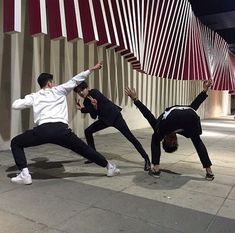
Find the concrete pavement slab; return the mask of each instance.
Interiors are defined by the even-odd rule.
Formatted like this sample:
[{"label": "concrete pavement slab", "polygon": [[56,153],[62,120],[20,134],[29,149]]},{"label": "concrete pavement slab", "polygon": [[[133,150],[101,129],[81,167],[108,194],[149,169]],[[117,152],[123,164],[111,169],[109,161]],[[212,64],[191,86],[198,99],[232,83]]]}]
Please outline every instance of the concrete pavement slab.
[{"label": "concrete pavement slab", "polygon": [[[162,153],[161,160],[162,173],[160,179],[155,179],[143,171],[143,160],[132,145],[119,133],[107,135],[96,135],[95,140],[98,150],[110,161],[117,164],[121,170],[121,175],[111,178],[106,177],[106,170],[94,164],[84,165],[85,159],[66,149],[50,144],[25,149],[34,183],[29,186],[16,185],[9,182],[11,177],[18,172],[16,168],[10,151],[0,152],[0,233],[94,233],[99,232],[110,233],[117,232],[140,233],[146,232],[165,233],[234,233],[235,225],[235,210],[234,206],[235,194],[235,166],[234,147],[235,131],[233,126],[235,120],[221,118],[203,121],[203,133],[202,138],[206,145],[212,160],[215,179],[211,182],[204,180],[205,174],[191,141],[183,137],[179,137],[179,150],[172,154]],[[149,154],[152,128],[133,131]]]}]

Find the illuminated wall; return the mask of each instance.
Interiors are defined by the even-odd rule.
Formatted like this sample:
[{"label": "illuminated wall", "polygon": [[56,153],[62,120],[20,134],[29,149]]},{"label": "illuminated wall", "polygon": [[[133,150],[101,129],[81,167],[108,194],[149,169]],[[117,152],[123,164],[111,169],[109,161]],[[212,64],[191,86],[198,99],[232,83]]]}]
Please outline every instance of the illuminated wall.
[{"label": "illuminated wall", "polygon": [[[143,119],[141,115],[124,94],[124,86],[136,87],[140,98],[151,110],[157,117],[167,106],[175,104],[188,104],[202,89],[202,83],[198,78],[178,80],[177,76],[165,78],[159,78],[155,73],[146,75],[142,72],[138,72],[140,68],[144,71],[144,67],[148,67],[147,63],[135,62],[139,59],[132,60],[133,57],[137,56],[137,50],[133,51],[130,56],[126,56],[122,53],[116,51],[114,47],[109,45],[101,46],[97,43],[88,43],[83,39],[67,41],[67,38],[63,38],[63,29],[61,33],[62,38],[57,38],[56,29],[53,34],[46,33],[38,35],[30,35],[32,29],[29,23],[30,12],[28,3],[33,1],[19,0],[22,14],[20,26],[18,24],[13,29],[12,34],[3,33],[3,24],[0,22],[0,107],[1,111],[0,118],[0,150],[9,148],[10,139],[17,134],[29,128],[33,127],[32,112],[30,110],[16,111],[11,109],[11,105],[12,101],[27,94],[38,90],[36,79],[41,72],[48,72],[53,73],[56,83],[60,83],[66,81],[75,74],[83,70],[87,69],[99,60],[104,60],[104,65],[102,70],[93,74],[89,79],[90,88],[96,87],[117,104],[123,108],[123,115],[131,129],[148,127],[148,123]],[[230,98],[226,91],[212,91],[209,98],[206,103],[202,106],[198,112],[202,118],[207,117],[225,115],[229,113],[230,109]],[[74,94],[68,95],[70,127],[81,136],[83,136],[83,130],[93,121],[87,116],[85,116],[75,110],[74,101]],[[3,0],[0,0],[0,15],[3,16]],[[156,58],[162,61],[165,55],[159,53]],[[108,129],[102,133],[114,132],[114,129]],[[17,27],[20,27],[20,32],[16,32]],[[148,56],[144,56],[140,59],[147,59]],[[146,54],[152,50],[144,50]],[[41,31],[45,30],[42,26]],[[51,37],[55,34],[55,38]],[[174,51],[173,47],[170,51]],[[8,3],[13,1],[9,0]]]}]

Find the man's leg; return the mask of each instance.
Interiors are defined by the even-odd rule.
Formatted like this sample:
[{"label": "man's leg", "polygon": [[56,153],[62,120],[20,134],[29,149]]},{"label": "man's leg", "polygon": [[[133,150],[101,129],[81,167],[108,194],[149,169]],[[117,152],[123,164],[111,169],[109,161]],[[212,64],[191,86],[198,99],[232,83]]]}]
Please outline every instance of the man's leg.
[{"label": "man's leg", "polygon": [[36,146],[44,143],[40,137],[35,133],[35,129],[31,129],[33,130],[28,130],[21,134],[15,137],[11,140],[11,148],[15,162],[19,170],[21,170],[26,167],[27,167],[27,162],[24,150],[24,148],[34,146]]},{"label": "man's leg", "polygon": [[150,169],[151,165],[149,158],[147,154],[143,148],[141,144],[132,133],[128,127],[126,123],[121,114],[120,114],[115,121],[113,126],[117,129],[133,144],[136,149],[141,155],[144,158],[145,162],[144,170],[148,171]]},{"label": "man's leg", "polygon": [[93,148],[95,150],[96,150],[94,142],[93,133],[97,132],[108,127],[106,124],[99,120],[97,121],[96,121],[87,128],[84,131],[85,136],[86,138],[87,144]]},{"label": "man's leg", "polygon": [[11,148],[16,165],[21,172],[18,176],[11,179],[11,181],[15,183],[26,184],[31,184],[32,182],[27,166],[27,160],[25,155],[24,148],[34,146],[36,146],[44,143],[40,137],[36,134],[36,128],[33,128],[35,129],[25,131],[25,132],[15,137],[11,140]]},{"label": "man's leg", "polygon": [[89,160],[93,162],[102,167],[106,167],[108,169],[107,176],[112,176],[116,175],[121,172],[116,167],[116,165],[113,165],[108,162],[103,155],[102,155],[89,146],[74,134],[71,130],[72,129],[67,129],[67,133],[62,135],[58,138],[52,142],[63,147],[70,149],[75,152],[79,154]]},{"label": "man's leg", "polygon": [[[206,170],[207,176],[206,174],[206,178],[210,179],[210,180],[214,179],[214,176],[211,170],[211,166],[212,164],[209,157],[207,150],[204,144],[199,135],[190,139],[192,140],[192,141],[197,152],[201,162],[203,166]],[[212,177],[209,177],[210,176]]]},{"label": "man's leg", "polygon": [[[105,123],[99,120],[97,121],[96,121],[87,128],[84,131],[85,136],[86,138],[87,144],[95,150],[96,150],[94,140],[93,133],[97,132],[108,127]],[[92,161],[88,160],[84,162],[85,164],[92,163]]]}]

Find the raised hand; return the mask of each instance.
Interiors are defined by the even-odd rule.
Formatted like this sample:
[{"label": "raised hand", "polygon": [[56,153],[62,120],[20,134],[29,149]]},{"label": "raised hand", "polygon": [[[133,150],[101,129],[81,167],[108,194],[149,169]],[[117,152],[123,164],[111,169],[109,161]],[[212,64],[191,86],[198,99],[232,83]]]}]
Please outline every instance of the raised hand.
[{"label": "raised hand", "polygon": [[125,90],[125,94],[130,97],[133,101],[136,101],[138,99],[136,91],[133,87],[133,89],[131,89],[128,87],[126,87]]},{"label": "raised hand", "polygon": [[212,79],[207,80],[203,81],[203,88],[206,93],[212,85]]},{"label": "raised hand", "polygon": [[99,62],[91,68],[90,67],[90,71],[93,71],[97,69],[101,69],[102,67],[103,61],[101,61]]},{"label": "raised hand", "polygon": [[97,108],[97,100],[90,96],[87,96],[87,98],[91,100],[91,103],[96,110]]}]

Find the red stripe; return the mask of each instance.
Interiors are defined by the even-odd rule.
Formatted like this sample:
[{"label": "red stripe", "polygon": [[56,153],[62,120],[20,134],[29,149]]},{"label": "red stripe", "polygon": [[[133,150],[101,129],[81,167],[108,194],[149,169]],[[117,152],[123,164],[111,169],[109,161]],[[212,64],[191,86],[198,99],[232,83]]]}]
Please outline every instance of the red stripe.
[{"label": "red stripe", "polygon": [[70,41],[78,38],[78,32],[77,27],[76,16],[74,2],[73,0],[68,0],[64,1],[65,18],[66,22],[67,40]]},{"label": "red stripe", "polygon": [[29,29],[30,35],[33,35],[38,34],[42,32],[41,29],[41,25],[40,8],[40,0],[28,0],[28,9],[29,25]]},{"label": "red stripe", "polygon": [[98,33],[99,41],[97,41],[97,45],[100,46],[105,46],[109,44],[108,41],[107,33],[106,32],[104,20],[101,6],[100,1],[95,0],[91,0],[93,1],[93,5],[95,17],[97,28]]},{"label": "red stripe", "polygon": [[5,33],[14,32],[14,16],[15,18],[14,11],[14,6],[15,8],[14,0],[3,0],[3,30]]},{"label": "red stripe", "polygon": [[80,12],[81,24],[82,28],[83,36],[84,43],[89,43],[95,41],[95,37],[93,28],[91,14],[89,5],[89,1],[87,0],[78,0]]},{"label": "red stripe", "polygon": [[49,34],[51,39],[56,39],[62,37],[61,19],[60,15],[59,0],[49,0],[51,1],[46,1],[47,15],[49,30]]}]

